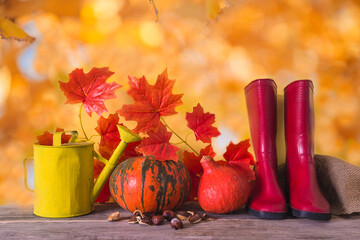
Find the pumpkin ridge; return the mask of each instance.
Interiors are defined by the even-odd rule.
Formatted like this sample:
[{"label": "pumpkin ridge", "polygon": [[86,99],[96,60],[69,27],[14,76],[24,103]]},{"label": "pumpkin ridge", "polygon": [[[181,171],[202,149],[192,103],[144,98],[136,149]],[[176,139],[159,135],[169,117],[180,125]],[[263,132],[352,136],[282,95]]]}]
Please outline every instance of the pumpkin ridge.
[{"label": "pumpkin ridge", "polygon": [[119,171],[121,170],[121,178],[120,176],[121,181],[120,182],[122,191],[120,197],[123,203],[125,208],[129,211],[129,209],[125,200],[124,191],[124,182],[126,181],[128,183],[127,173],[128,171],[132,166],[132,165],[136,159],[134,158],[128,160],[132,163],[130,164],[120,164]]},{"label": "pumpkin ridge", "polygon": [[[175,165],[176,169],[179,174],[179,182],[182,183],[183,183],[184,178],[183,174],[185,174],[187,177],[184,179],[190,179],[190,176],[187,170],[181,161],[178,161],[177,165],[176,163]],[[175,209],[179,208],[181,204],[182,203],[187,200],[188,196],[190,191],[189,192],[190,186],[190,181],[188,181],[186,185],[186,190],[184,191],[180,191],[180,197],[177,204],[175,205]]]},{"label": "pumpkin ridge", "polygon": [[[155,178],[161,185],[156,195],[156,212],[158,212],[163,208],[164,204],[164,199],[165,197],[163,193],[166,188],[166,186],[164,186],[164,182],[165,184],[166,182],[164,178],[164,167],[162,163],[160,162],[156,162],[156,164],[158,168],[158,173],[156,177]],[[165,192],[166,194],[166,191]]]},{"label": "pumpkin ridge", "polygon": [[109,188],[113,191],[110,192],[114,194],[111,195],[117,195],[118,189],[118,187],[116,183],[116,180],[118,177],[119,172],[118,169],[115,169],[115,170],[111,176],[110,179],[109,184],[114,186],[114,188]]},{"label": "pumpkin ridge", "polygon": [[147,172],[151,169],[153,174],[154,172],[154,166],[156,162],[155,160],[154,162],[154,157],[152,156],[147,156],[141,164],[142,175],[142,179],[141,196],[141,203],[143,211],[146,212],[144,200],[145,190],[145,184]]},{"label": "pumpkin ridge", "polygon": [[[168,169],[168,173],[169,172],[172,174],[168,174],[167,177],[168,182],[170,182],[172,189],[167,195],[167,201],[166,205],[169,205],[171,199],[173,195],[176,190],[177,178],[178,177],[176,171],[173,171],[176,169],[175,162],[168,160],[170,161],[167,161],[166,165]],[[179,179],[180,184],[181,183],[181,179]],[[173,165],[174,167],[171,166]],[[174,176],[175,174],[175,178]]]}]

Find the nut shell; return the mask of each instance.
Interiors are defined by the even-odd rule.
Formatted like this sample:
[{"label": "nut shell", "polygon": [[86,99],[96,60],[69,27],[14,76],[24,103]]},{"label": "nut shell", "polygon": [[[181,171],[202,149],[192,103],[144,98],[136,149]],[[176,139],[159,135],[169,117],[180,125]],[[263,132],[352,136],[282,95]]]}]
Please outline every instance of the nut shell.
[{"label": "nut shell", "polygon": [[120,219],[120,213],[119,212],[115,212],[113,213],[108,217],[107,221],[119,221]]},{"label": "nut shell", "polygon": [[173,211],[169,210],[164,210],[162,215],[163,215],[166,220],[170,221],[177,216],[175,214]]},{"label": "nut shell", "polygon": [[152,223],[155,225],[159,225],[163,224],[164,220],[165,219],[163,215],[155,215],[157,216],[153,216],[152,219]]},{"label": "nut shell", "polygon": [[195,215],[190,216],[188,219],[189,222],[193,224],[199,223],[203,220],[202,219],[198,214],[193,214]]},{"label": "nut shell", "polygon": [[177,218],[173,218],[170,222],[170,226],[173,228],[175,228],[175,230],[181,229],[183,228],[183,224],[182,221]]}]

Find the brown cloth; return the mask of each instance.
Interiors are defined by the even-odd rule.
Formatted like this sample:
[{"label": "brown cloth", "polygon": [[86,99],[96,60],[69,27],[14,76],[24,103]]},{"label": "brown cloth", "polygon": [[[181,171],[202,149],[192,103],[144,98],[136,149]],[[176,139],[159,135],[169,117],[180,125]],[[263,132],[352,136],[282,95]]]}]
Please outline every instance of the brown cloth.
[{"label": "brown cloth", "polygon": [[[360,213],[360,167],[334,157],[315,154],[315,162],[318,181],[321,190],[325,197],[329,202],[332,214],[336,215],[340,215],[356,213]],[[283,188],[285,185],[285,164],[279,165],[279,183]]]}]

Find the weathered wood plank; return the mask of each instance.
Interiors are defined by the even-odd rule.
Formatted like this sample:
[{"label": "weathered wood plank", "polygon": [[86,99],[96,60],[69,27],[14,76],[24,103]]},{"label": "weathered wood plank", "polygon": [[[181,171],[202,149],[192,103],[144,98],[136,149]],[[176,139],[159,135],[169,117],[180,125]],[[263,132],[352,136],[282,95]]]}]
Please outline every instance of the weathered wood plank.
[{"label": "weathered wood plank", "polygon": [[[127,223],[127,218],[131,215],[114,204],[98,204],[95,211],[91,214],[79,217],[62,219],[52,219],[40,218],[33,215],[31,207],[21,208],[17,206],[0,206],[0,239],[106,239],[144,239],[148,240],[153,239],[359,239],[360,231],[360,216],[353,216],[346,219],[334,216],[330,222],[321,222],[304,219],[299,219],[291,218],[284,220],[277,221],[273,220],[263,220],[255,218],[247,214],[242,210],[236,213],[225,215],[215,215],[218,219],[214,221],[204,222],[194,225],[186,223],[184,229],[180,230],[171,229],[167,222],[161,226],[154,226],[132,225]],[[123,220],[117,222],[107,222],[106,219],[113,211],[120,211]],[[201,210],[197,204],[187,203],[183,209]]]}]

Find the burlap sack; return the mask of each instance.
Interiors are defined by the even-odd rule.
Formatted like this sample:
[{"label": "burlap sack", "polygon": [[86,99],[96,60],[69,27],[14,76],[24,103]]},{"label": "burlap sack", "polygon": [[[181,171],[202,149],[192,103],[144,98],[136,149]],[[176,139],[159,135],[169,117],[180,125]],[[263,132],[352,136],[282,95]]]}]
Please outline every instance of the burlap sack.
[{"label": "burlap sack", "polygon": [[[315,155],[315,160],[318,182],[322,192],[330,204],[332,213],[336,215],[350,214],[355,213],[360,213],[360,167],[354,165],[334,157],[322,155]],[[283,189],[285,188],[285,164],[279,166],[279,182]]]}]

